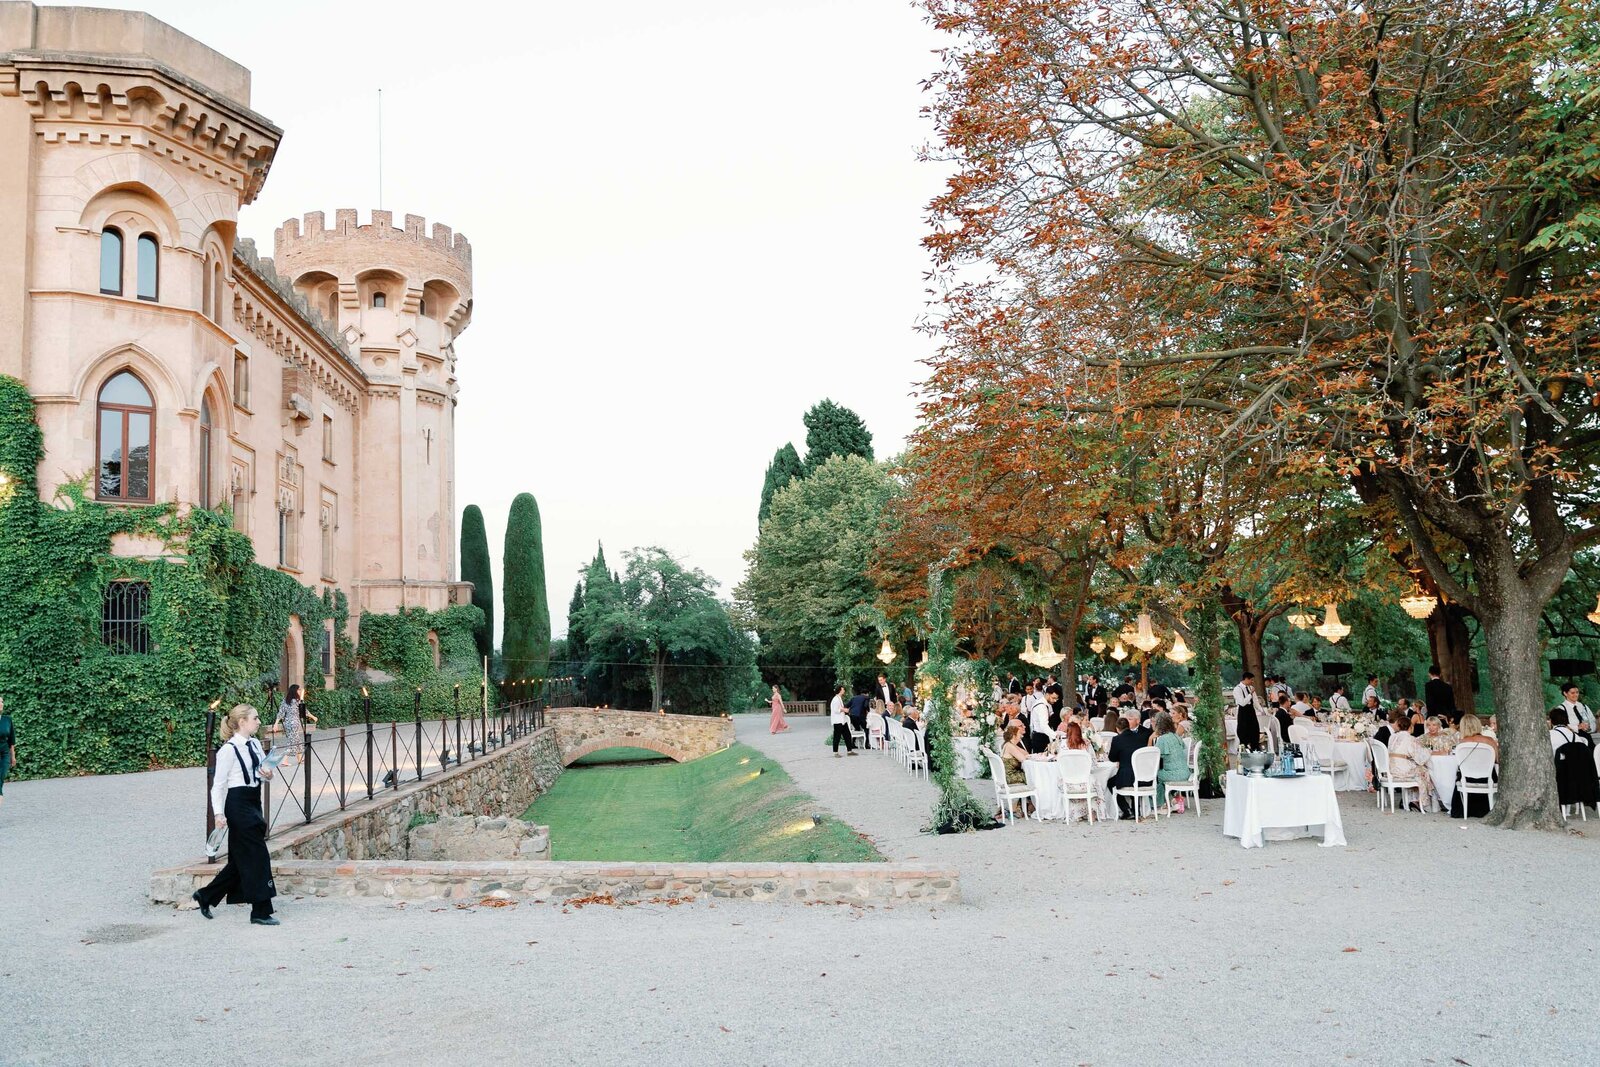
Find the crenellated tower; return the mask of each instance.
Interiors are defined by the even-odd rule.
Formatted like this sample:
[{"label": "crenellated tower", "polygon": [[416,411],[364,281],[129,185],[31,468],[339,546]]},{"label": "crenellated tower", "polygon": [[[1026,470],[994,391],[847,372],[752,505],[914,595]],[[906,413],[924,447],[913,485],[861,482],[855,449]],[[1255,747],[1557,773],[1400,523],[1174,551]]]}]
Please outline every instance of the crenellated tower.
[{"label": "crenellated tower", "polygon": [[355,209],[338,209],[331,227],[320,210],[285,222],[275,233],[274,268],[338,330],[369,379],[356,454],[356,510],[365,535],[354,575],[362,609],[385,612],[415,605],[437,610],[451,603],[450,586],[456,579],[454,474],[455,340],[471,322],[471,247],[464,237],[435,222],[430,232],[423,217],[406,214],[403,227],[394,226],[391,211],[373,210],[370,223],[361,226]]}]

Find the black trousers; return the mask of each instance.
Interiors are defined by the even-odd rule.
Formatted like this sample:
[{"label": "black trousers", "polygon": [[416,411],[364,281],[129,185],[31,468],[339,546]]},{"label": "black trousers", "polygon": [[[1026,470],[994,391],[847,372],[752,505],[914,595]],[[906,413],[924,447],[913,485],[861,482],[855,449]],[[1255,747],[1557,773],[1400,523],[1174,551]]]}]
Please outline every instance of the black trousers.
[{"label": "black trousers", "polygon": [[833,723],[832,744],[833,750],[836,754],[842,737],[848,751],[854,751],[854,744],[850,729],[850,725],[845,723]]},{"label": "black trousers", "polygon": [[[236,864],[231,859],[210,883],[198,891],[200,901],[210,908],[220,905],[230,893],[237,893],[241,883],[240,873]],[[271,898],[251,903],[251,918],[265,918],[274,914]]]}]

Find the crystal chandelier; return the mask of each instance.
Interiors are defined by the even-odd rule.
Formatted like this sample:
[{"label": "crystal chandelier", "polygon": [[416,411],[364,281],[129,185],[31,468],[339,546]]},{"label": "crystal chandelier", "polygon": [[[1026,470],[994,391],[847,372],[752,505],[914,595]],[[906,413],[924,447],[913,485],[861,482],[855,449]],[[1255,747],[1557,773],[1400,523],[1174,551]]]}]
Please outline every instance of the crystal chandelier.
[{"label": "crystal chandelier", "polygon": [[1419,588],[1410,595],[1400,598],[1399,604],[1410,618],[1421,620],[1429,618],[1437,606],[1439,600],[1435,597],[1427,594]]},{"label": "crystal chandelier", "polygon": [[895,659],[895,653],[886,636],[877,655],[877,659],[882,663],[887,665]]},{"label": "crystal chandelier", "polygon": [[1597,595],[1597,601],[1595,610],[1587,614],[1587,619],[1593,624],[1600,628],[1600,595]]},{"label": "crystal chandelier", "polygon": [[1053,668],[1065,659],[1065,655],[1054,648],[1051,629],[1047,627],[1040,627],[1038,650],[1032,662],[1043,668]]},{"label": "crystal chandelier", "polygon": [[1089,641],[1089,646],[1094,654],[1098,656],[1105,652],[1107,645],[1103,637],[1097,634]]},{"label": "crystal chandelier", "polygon": [[1165,654],[1168,659],[1181,665],[1186,664],[1196,654],[1187,647],[1181,634],[1175,631],[1172,646]]},{"label": "crystal chandelier", "polygon": [[1025,646],[1023,651],[1018,658],[1029,665],[1037,665],[1037,655],[1033,643],[1033,639],[1031,634],[1025,639]]},{"label": "crystal chandelier", "polygon": [[1298,608],[1295,612],[1287,615],[1287,622],[1296,629],[1305,630],[1313,626],[1316,622],[1316,617],[1308,613],[1302,608]]},{"label": "crystal chandelier", "polygon": [[1111,653],[1112,658],[1120,663],[1128,658],[1129,654],[1120,639],[1115,645]]},{"label": "crystal chandelier", "polygon": [[1315,628],[1315,632],[1331,643],[1336,644],[1351,632],[1350,626],[1341,623],[1339,616],[1336,603],[1329,603],[1326,607],[1325,620]]},{"label": "crystal chandelier", "polygon": [[1137,629],[1131,643],[1142,652],[1149,653],[1160,643],[1160,638],[1153,630],[1150,617],[1147,613],[1141,612],[1137,619]]}]

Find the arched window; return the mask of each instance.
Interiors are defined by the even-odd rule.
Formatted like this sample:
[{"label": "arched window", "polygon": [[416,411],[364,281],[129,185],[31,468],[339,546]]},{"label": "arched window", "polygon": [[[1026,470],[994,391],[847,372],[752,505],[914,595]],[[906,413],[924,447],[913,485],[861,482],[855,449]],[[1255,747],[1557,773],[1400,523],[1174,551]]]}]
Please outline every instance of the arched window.
[{"label": "arched window", "polygon": [[155,235],[145,233],[137,239],[137,297],[142,300],[154,301],[158,300],[159,284],[159,247]]},{"label": "arched window", "polygon": [[208,398],[203,398],[200,414],[199,436],[198,493],[199,505],[207,510],[213,506],[211,453],[212,447],[212,416]]},{"label": "arched window", "polygon": [[428,304],[425,298],[419,301],[419,315],[424,318],[428,317]]},{"label": "arched window", "polygon": [[375,291],[372,295],[371,302],[371,306],[376,309],[386,308],[386,294],[381,291]]},{"label": "arched window", "polygon": [[122,235],[117,229],[108,227],[102,231],[100,242],[100,290],[102,294],[121,295],[122,291],[123,257],[123,246]]},{"label": "arched window", "polygon": [[339,295],[337,286],[328,293],[326,316],[329,322],[337,325],[338,321],[339,299]]},{"label": "arched window", "polygon": [[151,475],[153,463],[154,422],[155,412],[150,393],[141,380],[130,371],[122,371],[108,380],[100,391],[97,404],[98,436],[97,452],[98,460],[97,495],[99,499],[122,501],[150,501],[152,497]]},{"label": "arched window", "polygon": [[213,278],[212,289],[214,310],[212,316],[213,321],[220,325],[223,321],[224,295],[225,282],[222,264],[218,262],[213,265]]},{"label": "arched window", "polygon": [[213,290],[214,271],[211,259],[207,256],[202,273],[202,297],[201,308],[202,314],[214,321],[216,320]]}]

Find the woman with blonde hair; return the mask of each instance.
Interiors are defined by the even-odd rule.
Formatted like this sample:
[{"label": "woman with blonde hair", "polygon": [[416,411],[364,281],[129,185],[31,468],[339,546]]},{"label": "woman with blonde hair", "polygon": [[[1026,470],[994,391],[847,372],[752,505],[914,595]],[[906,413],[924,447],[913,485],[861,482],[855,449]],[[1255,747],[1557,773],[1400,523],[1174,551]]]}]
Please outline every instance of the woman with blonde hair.
[{"label": "woman with blonde hair", "polygon": [[218,826],[226,825],[229,832],[229,860],[210,884],[196,891],[192,896],[204,918],[213,919],[211,908],[222,902],[251,904],[251,924],[278,926],[271,903],[275,890],[265,838],[267,829],[261,803],[260,782],[273,776],[263,750],[255,736],[261,724],[258,710],[242,703],[229,711],[219,729],[224,742],[218,749],[211,798]]}]

